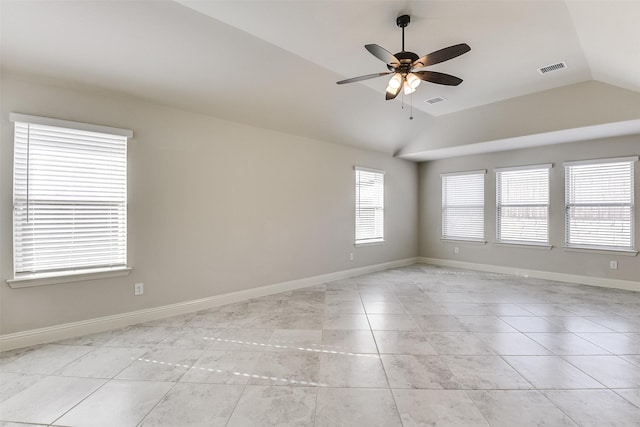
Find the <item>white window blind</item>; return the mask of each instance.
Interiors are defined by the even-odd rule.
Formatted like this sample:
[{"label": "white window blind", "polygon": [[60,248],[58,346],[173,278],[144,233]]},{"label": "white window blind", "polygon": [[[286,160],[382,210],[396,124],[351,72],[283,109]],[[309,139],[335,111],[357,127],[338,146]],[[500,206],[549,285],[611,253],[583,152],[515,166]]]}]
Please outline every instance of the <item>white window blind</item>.
[{"label": "white window blind", "polygon": [[[14,147],[14,273],[16,278],[33,275],[60,275],[97,269],[109,269],[127,267],[127,137],[132,135],[131,131],[30,116],[12,114],[11,120],[15,122]],[[117,133],[103,133],[102,129]],[[99,132],[86,129],[99,129]]]},{"label": "white window blind", "polygon": [[632,250],[634,246],[634,163],[639,157],[630,157],[615,159],[603,159],[595,161],[565,162],[566,246],[571,247],[617,250]]},{"label": "white window blind", "polygon": [[355,242],[357,244],[379,242],[384,241],[384,172],[368,169],[356,167],[355,172],[356,195],[355,226],[356,231]]},{"label": "white window blind", "polygon": [[549,169],[552,165],[537,165],[528,167],[506,168],[496,169],[496,211],[497,225],[496,229],[498,242],[513,243],[548,244],[549,178]]},{"label": "white window blind", "polygon": [[486,170],[469,172],[449,174],[442,174],[442,239],[471,240],[479,241],[484,240],[484,178]]}]

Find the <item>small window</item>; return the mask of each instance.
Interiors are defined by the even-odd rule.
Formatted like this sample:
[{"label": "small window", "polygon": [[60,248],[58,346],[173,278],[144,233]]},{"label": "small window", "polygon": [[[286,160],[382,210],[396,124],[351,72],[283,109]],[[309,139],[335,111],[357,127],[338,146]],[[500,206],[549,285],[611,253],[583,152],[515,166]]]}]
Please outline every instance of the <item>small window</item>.
[{"label": "small window", "polygon": [[497,241],[503,243],[530,244],[548,244],[549,180],[549,169],[552,165],[538,165],[532,166],[509,168],[501,168],[496,170],[496,197]]},{"label": "small window", "polygon": [[445,174],[441,174],[442,184],[442,239],[484,241],[484,178],[486,171],[479,171]]},{"label": "small window", "polygon": [[380,242],[384,242],[384,171],[355,167],[355,193],[356,197],[355,216],[355,244],[359,244]]},{"label": "small window", "polygon": [[632,157],[571,162],[565,162],[565,198],[566,246],[591,249],[620,250],[634,250],[634,162],[638,160],[638,156]]},{"label": "small window", "polygon": [[132,131],[11,113],[11,119],[15,124],[14,144],[13,231],[15,278],[56,276],[126,268],[127,260],[127,138],[132,136]]}]

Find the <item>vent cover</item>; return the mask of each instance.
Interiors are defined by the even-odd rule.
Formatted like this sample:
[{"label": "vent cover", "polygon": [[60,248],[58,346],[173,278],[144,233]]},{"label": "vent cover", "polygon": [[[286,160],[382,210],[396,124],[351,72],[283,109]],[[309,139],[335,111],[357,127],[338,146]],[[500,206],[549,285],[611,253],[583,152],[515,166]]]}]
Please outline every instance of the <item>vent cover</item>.
[{"label": "vent cover", "polygon": [[540,74],[544,74],[562,69],[567,68],[567,66],[565,62],[561,62],[549,65],[539,68],[538,70]]},{"label": "vent cover", "polygon": [[430,105],[446,101],[446,98],[438,96],[438,97],[431,98],[424,101],[426,103]]}]

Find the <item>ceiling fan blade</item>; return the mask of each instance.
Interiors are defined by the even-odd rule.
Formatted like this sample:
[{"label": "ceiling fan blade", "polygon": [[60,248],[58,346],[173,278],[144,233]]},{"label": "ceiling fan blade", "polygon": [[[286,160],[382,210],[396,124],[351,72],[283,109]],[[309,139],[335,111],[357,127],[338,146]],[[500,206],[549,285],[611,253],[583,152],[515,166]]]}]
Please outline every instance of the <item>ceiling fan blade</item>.
[{"label": "ceiling fan blade", "polygon": [[344,84],[356,82],[374,78],[386,75],[391,74],[391,72],[381,72],[383,73],[378,73],[360,76],[343,80],[337,82],[337,84]]},{"label": "ceiling fan blade", "polygon": [[443,62],[452,59],[465,53],[472,49],[465,43],[461,44],[453,45],[428,54],[418,59],[412,64],[412,68],[421,68]]},{"label": "ceiling fan blade", "polygon": [[416,71],[412,73],[422,80],[429,82],[443,85],[456,86],[460,84],[463,80],[455,76],[443,73],[432,71]]},{"label": "ceiling fan blade", "polygon": [[385,49],[380,46],[376,44],[368,44],[364,46],[369,52],[377,58],[393,67],[400,67],[400,62],[395,56]]}]

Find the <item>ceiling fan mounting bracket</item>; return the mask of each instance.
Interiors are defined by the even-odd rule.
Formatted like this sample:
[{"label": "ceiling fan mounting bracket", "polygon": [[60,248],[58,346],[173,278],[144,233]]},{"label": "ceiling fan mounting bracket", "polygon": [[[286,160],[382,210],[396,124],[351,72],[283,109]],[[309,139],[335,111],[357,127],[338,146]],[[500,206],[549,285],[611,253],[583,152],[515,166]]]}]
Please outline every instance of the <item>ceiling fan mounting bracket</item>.
[{"label": "ceiling fan mounting bracket", "polygon": [[396,22],[397,26],[401,28],[404,28],[408,26],[410,22],[410,16],[408,15],[402,15],[398,17],[397,16]]}]

